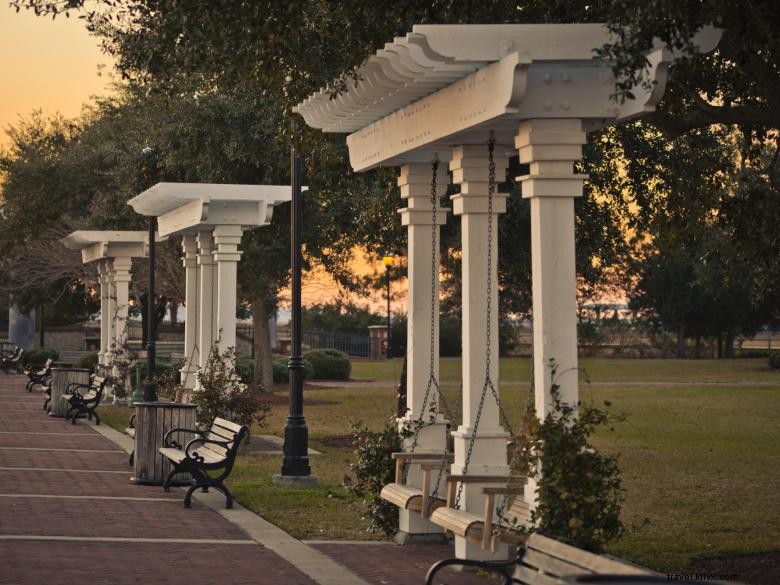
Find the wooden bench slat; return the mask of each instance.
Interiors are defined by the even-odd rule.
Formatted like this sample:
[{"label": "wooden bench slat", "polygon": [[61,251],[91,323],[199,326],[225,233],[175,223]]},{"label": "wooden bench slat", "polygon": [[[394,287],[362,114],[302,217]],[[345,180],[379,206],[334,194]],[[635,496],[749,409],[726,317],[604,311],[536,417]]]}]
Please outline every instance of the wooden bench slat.
[{"label": "wooden bench slat", "polygon": [[590,574],[594,571],[574,563],[545,554],[531,548],[527,548],[522,558],[522,563],[531,567],[542,571],[554,577],[558,577],[575,574]]},{"label": "wooden bench slat", "polygon": [[513,580],[514,580],[527,585],[561,585],[561,582],[557,579],[529,567],[522,565],[518,565],[515,569],[512,575]]},{"label": "wooden bench slat", "polygon": [[233,432],[234,434],[240,432],[243,427],[231,421],[218,417],[213,421],[212,427],[221,427]]},{"label": "wooden bench slat", "polygon": [[477,538],[481,538],[484,523],[482,519],[470,513],[457,509],[446,507],[440,507],[433,512],[430,519],[435,524],[451,532],[456,535],[464,537],[471,536]]},{"label": "wooden bench slat", "polygon": [[629,574],[641,575],[646,574],[653,574],[653,571],[594,554],[539,534],[533,534],[526,546],[530,550],[535,550],[542,553],[582,567],[582,572]]}]

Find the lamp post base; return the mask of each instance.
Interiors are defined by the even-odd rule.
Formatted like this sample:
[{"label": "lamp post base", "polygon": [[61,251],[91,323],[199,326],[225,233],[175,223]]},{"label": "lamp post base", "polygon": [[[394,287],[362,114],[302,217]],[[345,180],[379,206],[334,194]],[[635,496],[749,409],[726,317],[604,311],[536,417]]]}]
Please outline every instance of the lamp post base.
[{"label": "lamp post base", "polygon": [[273,476],[273,484],[287,487],[300,488],[306,489],[319,487],[319,480],[317,476],[313,475],[296,476],[277,474]]}]

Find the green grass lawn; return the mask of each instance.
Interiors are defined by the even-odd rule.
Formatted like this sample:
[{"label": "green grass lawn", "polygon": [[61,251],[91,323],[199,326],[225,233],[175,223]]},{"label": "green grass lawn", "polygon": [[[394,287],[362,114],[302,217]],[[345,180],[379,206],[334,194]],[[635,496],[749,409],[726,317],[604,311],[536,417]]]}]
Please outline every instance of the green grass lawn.
[{"label": "green grass lawn", "polygon": [[[583,359],[581,365],[591,383],[581,386],[581,399],[610,400],[614,408],[629,415],[626,421],[594,437],[595,446],[619,455],[625,490],[623,518],[630,531],[608,549],[614,554],[667,572],[687,568],[692,557],[731,552],[755,552],[780,549],[780,424],[780,373],[769,370],[764,360],[683,361],[673,360]],[[395,409],[394,383],[401,371],[400,359],[392,362],[354,362],[352,379],[366,381],[339,388],[306,387],[305,408],[311,447],[323,453],[310,458],[313,472],[320,477],[320,489],[299,491],[273,486],[270,478],[280,470],[281,456],[242,455],[229,482],[240,502],[299,538],[368,539],[381,537],[368,534],[358,501],[342,486],[352,451],[346,444],[350,421],[360,420],[372,428],[379,428]],[[528,359],[501,360],[502,398],[513,421],[518,421],[527,396],[530,373]],[[453,401],[458,391],[459,360],[442,360],[442,377],[445,391]],[[282,435],[288,406],[275,404],[265,427],[255,433]],[[126,409],[102,408],[106,422],[124,429],[128,414]]]}]

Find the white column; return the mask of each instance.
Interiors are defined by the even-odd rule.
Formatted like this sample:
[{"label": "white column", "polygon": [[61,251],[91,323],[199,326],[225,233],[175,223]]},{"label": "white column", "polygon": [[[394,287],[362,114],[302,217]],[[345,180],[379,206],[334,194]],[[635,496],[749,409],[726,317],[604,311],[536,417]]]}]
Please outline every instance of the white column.
[{"label": "white column", "polygon": [[[505,475],[509,473],[507,462],[507,433],[500,423],[498,407],[492,391],[488,388],[477,426],[478,411],[486,378],[490,378],[498,394],[498,325],[499,321],[497,269],[498,249],[498,215],[506,211],[506,194],[494,194],[491,214],[488,195],[489,173],[487,144],[461,146],[454,149],[450,168],[453,172],[453,182],[461,184],[461,193],[452,197],[454,214],[461,217],[462,256],[463,424],[453,431],[455,456],[452,472],[456,474],[466,472],[471,475]],[[484,512],[483,484],[465,484],[461,499],[461,508],[481,517]],[[456,538],[455,553],[460,558],[505,558],[508,552],[501,546],[494,554],[460,538]],[[495,152],[496,181],[503,181],[508,163],[501,153]],[[477,432],[467,470],[466,460],[475,425]],[[488,302],[490,302],[489,368],[487,367],[488,313]],[[491,223],[492,227],[492,257],[488,260],[488,242]],[[492,281],[491,290],[487,286],[489,274]]]},{"label": "white column", "polygon": [[113,352],[115,348],[116,332],[116,313],[117,309],[114,261],[111,257],[105,260],[106,268],[107,292],[106,314],[107,344],[104,365],[111,368],[113,362]]},{"label": "white column", "polygon": [[549,364],[553,361],[557,368],[555,381],[560,387],[560,394],[564,401],[576,405],[578,398],[574,202],[574,198],[582,195],[582,185],[587,176],[574,174],[574,163],[581,158],[581,145],[587,141],[579,119],[533,120],[522,123],[516,138],[521,163],[530,163],[530,174],[517,179],[522,182],[523,198],[530,199],[531,209],[534,379],[535,404],[537,415],[542,419],[550,410],[550,389],[553,381]]},{"label": "white column", "polygon": [[[536,413],[542,420],[551,410],[551,388],[553,381],[558,385],[562,401],[576,405],[578,397],[574,197],[582,196],[582,183],[587,176],[574,174],[573,163],[581,158],[581,145],[587,141],[580,119],[531,120],[521,123],[515,142],[521,162],[530,164],[530,174],[517,179],[522,183],[523,198],[530,199],[531,212],[534,391]],[[533,507],[536,501],[536,482],[530,479],[525,490],[526,501]],[[553,361],[556,369],[554,380],[550,365]]]},{"label": "white column", "polygon": [[214,308],[216,301],[216,283],[213,253],[213,237],[210,230],[198,231],[197,238],[198,253],[197,260],[199,268],[199,324],[198,333],[199,359],[199,368],[204,369],[208,360],[209,354],[215,339],[216,323],[216,316]]},{"label": "white column", "polygon": [[[126,347],[127,339],[127,326],[129,303],[129,293],[130,273],[132,262],[131,257],[116,257],[113,262],[114,272],[115,294],[115,318],[114,320],[115,348],[119,351]],[[114,370],[114,375],[118,375],[118,370],[115,365]]]},{"label": "white column", "polygon": [[115,291],[115,338],[117,346],[124,346],[127,341],[127,325],[129,305],[129,286],[131,277],[130,273],[133,260],[129,257],[118,257],[113,260]]},{"label": "white column", "polygon": [[198,292],[199,283],[198,272],[197,243],[195,234],[184,234],[182,239],[183,257],[183,263],[185,270],[185,340],[184,347],[185,363],[181,370],[181,382],[182,386],[189,389],[194,388],[199,363],[198,324]]},{"label": "white column", "polygon": [[236,341],[237,272],[237,264],[242,254],[238,249],[241,241],[242,229],[240,225],[217,225],[214,229],[214,242],[215,250],[213,254],[216,265],[218,289],[216,319],[221,353],[230,347],[235,349]]},{"label": "white column", "polygon": [[[433,406],[438,403],[438,389],[431,385],[427,406],[423,406],[431,375],[431,358],[433,376],[439,381],[439,288],[440,226],[446,223],[448,208],[441,209],[439,200],[434,214],[431,192],[433,173],[432,164],[408,164],[401,167],[398,183],[401,196],[408,206],[399,210],[408,234],[407,358],[407,415],[398,422],[412,427],[422,414],[426,423]],[[448,422],[440,412],[434,424],[424,427],[419,433],[415,453],[430,452],[443,454],[446,449],[446,431]],[[416,513],[400,510],[399,523],[400,533],[399,538],[406,539],[406,535],[440,533],[441,529]],[[449,179],[444,162],[438,165],[436,180],[438,197],[445,196]],[[406,483],[420,487],[419,468],[411,466]],[[441,485],[441,494],[447,486]]]},{"label": "white column", "polygon": [[98,279],[100,287],[100,349],[98,353],[98,363],[104,366],[107,362],[107,354],[109,346],[108,337],[108,322],[110,318],[108,312],[108,304],[109,288],[106,261],[102,260],[98,260],[96,264],[98,272]]}]

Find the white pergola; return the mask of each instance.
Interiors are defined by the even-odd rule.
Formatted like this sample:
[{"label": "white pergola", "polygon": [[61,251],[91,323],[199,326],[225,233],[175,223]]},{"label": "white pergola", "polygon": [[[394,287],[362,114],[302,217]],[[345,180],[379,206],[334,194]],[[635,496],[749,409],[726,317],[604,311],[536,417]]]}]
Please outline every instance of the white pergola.
[{"label": "white pergola", "polygon": [[[488,218],[488,140],[494,136],[498,181],[504,177],[508,157],[518,154],[521,163],[530,164],[530,174],[520,177],[523,198],[530,199],[532,228],[534,386],[536,413],[542,418],[550,411],[551,359],[558,365],[556,380],[563,400],[576,404],[578,397],[574,223],[574,198],[581,196],[585,175],[573,173],[589,131],[651,113],[663,95],[668,69],[675,55],[658,42],[647,57],[649,64],[642,83],[632,89],[634,100],[614,101],[615,81],[610,62],[594,58],[594,51],[612,39],[601,24],[568,24],[564,25],[420,25],[369,57],[345,92],[332,99],[328,90],[314,94],[295,108],[309,126],[328,132],[346,133],[351,166],[358,172],[381,166],[400,166],[398,183],[407,206],[399,211],[408,230],[408,270],[407,399],[410,422],[420,416],[431,357],[430,337],[433,332],[435,373],[438,379],[438,321],[430,322],[431,310],[438,316],[438,281],[431,278],[431,263],[438,262],[439,250],[431,250],[431,232],[446,222],[446,210],[433,211],[430,197],[433,159],[447,162],[461,193],[452,197],[454,214],[461,217],[462,234],[463,380],[463,424],[452,432],[455,442],[454,474],[462,473],[486,374],[487,276],[496,284],[497,255],[495,240],[491,265],[487,265],[488,224],[497,225],[497,215],[505,211],[505,195],[496,195]],[[507,475],[506,436],[495,400],[486,397],[468,474]],[[437,427],[429,427],[419,436],[417,452],[445,449],[444,421]],[[411,534],[432,533],[439,529],[413,513],[401,510],[401,531]],[[461,508],[482,515],[481,484],[465,484]],[[458,537],[455,550],[459,558],[485,558],[486,552]],[[702,52],[714,49],[720,31],[705,29],[693,40]],[[495,308],[490,315],[490,348],[498,355],[498,316]],[[488,375],[498,388],[498,359],[492,359]],[[440,167],[437,183],[440,196],[444,194],[448,176]],[[526,498],[533,506],[535,485],[526,486]],[[493,285],[491,304],[498,307],[497,287]]]},{"label": "white pergola", "polygon": [[95,263],[98,272],[100,288],[100,310],[101,318],[99,364],[105,367],[112,367],[112,349],[124,347],[127,340],[127,324],[129,304],[129,288],[132,259],[146,257],[148,253],[148,233],[143,231],[109,231],[77,230],[61,240],[67,248],[81,250],[83,264]]},{"label": "white pergola", "polygon": [[218,338],[220,351],[236,346],[237,264],[241,256],[239,246],[243,231],[267,225],[271,222],[274,205],[291,200],[290,186],[181,183],[159,183],[127,202],[139,214],[158,217],[158,232],[164,236],[182,235],[186,285],[185,300],[185,364],[181,371],[181,384],[187,388],[196,387],[196,372],[207,364],[210,349]]}]

